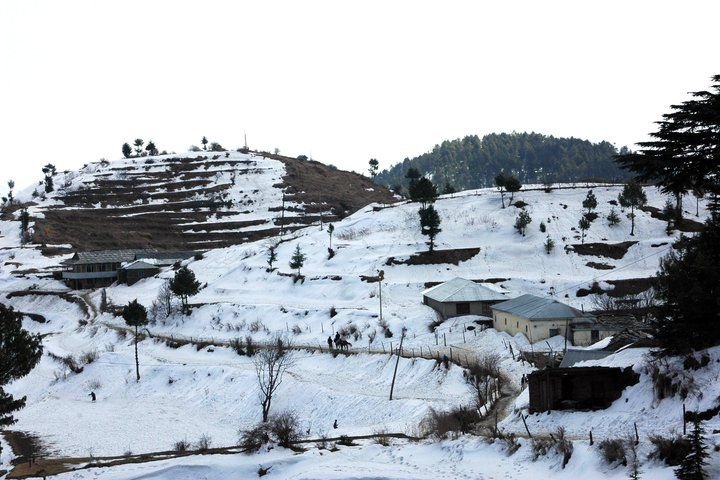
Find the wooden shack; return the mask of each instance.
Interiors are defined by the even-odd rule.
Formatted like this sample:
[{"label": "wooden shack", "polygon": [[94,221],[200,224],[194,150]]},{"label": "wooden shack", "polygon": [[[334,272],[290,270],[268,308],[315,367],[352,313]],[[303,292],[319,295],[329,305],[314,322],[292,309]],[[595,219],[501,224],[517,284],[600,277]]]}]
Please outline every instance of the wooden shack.
[{"label": "wooden shack", "polygon": [[508,299],[505,294],[473,281],[457,277],[451,280],[432,287],[422,292],[424,304],[429,306],[441,314],[443,318],[447,318],[464,315],[478,315],[490,317],[491,313],[491,306]]},{"label": "wooden shack", "polygon": [[624,369],[614,367],[579,367],[575,368],[561,368],[547,369],[531,373],[528,377],[529,397],[529,412],[533,413],[554,410],[587,410],[604,409],[608,407],[622,395],[622,391],[628,386],[635,384],[639,381],[639,375],[633,372],[631,366]]}]

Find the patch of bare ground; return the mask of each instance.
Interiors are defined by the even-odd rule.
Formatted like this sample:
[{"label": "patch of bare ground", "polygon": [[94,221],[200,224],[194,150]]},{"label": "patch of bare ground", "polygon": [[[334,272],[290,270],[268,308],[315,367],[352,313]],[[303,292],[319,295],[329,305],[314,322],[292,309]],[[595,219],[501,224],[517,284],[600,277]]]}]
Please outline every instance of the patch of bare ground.
[{"label": "patch of bare ground", "polygon": [[404,260],[397,259],[393,257],[388,258],[385,265],[424,265],[449,264],[458,265],[460,262],[469,260],[475,256],[480,252],[480,247],[477,248],[454,249],[444,250],[436,250],[433,252],[426,251],[417,253]]},{"label": "patch of bare ground", "polygon": [[588,267],[600,270],[610,270],[616,268],[613,266],[605,263],[595,262],[587,262],[586,265]]},{"label": "patch of bare ground", "polygon": [[[245,197],[230,208],[222,199],[231,184],[216,184],[217,174],[231,172],[235,175],[253,175],[266,171],[258,166],[258,160],[232,160],[222,153],[190,158],[177,157],[168,159],[137,161],[136,165],[111,169],[113,173],[101,172],[84,188],[58,195],[64,206],[52,206],[44,209],[44,218],[35,219],[34,242],[41,245],[72,244],[70,251],[128,248],[155,248],[159,250],[197,250],[222,247],[265,238],[279,234],[281,226],[285,232],[323,221],[330,221],[352,213],[372,202],[393,202],[393,196],[388,190],[357,174],[341,171],[317,162],[264,153],[259,154],[283,162],[288,172],[279,186],[286,191],[285,217],[281,218],[282,205],[268,205],[272,218],[244,221],[234,218],[229,222],[217,221],[228,216],[250,214],[260,192],[256,190],[241,192]],[[59,254],[55,248],[42,247],[45,254]],[[250,231],[241,231],[247,227],[256,227]]]},{"label": "patch of bare ground", "polygon": [[620,298],[631,295],[636,295],[655,287],[658,281],[655,277],[648,278],[637,278],[604,281],[614,287],[606,290],[600,287],[599,283],[595,282],[588,288],[581,288],[576,293],[576,297],[584,297],[593,294],[606,294],[610,297],[616,298]]},{"label": "patch of bare ground", "polygon": [[637,241],[628,241],[614,244],[598,243],[573,244],[565,247],[566,251],[573,251],[580,255],[588,255],[593,256],[606,257],[618,260],[623,258],[631,246],[637,243]]},{"label": "patch of bare ground", "polygon": [[[674,228],[682,232],[699,232],[703,230],[704,226],[703,224],[689,218],[684,217],[679,223],[674,223]],[[663,210],[647,205],[638,208],[643,211],[650,214],[652,218],[658,219],[664,221],[668,221],[668,216],[661,211]]]}]

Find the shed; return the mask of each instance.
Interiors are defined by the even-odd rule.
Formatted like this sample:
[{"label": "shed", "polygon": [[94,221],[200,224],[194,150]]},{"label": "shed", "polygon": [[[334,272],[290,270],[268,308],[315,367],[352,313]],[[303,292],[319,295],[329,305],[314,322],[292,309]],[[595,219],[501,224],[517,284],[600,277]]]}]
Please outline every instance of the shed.
[{"label": "shed", "polygon": [[141,259],[123,265],[118,272],[118,279],[120,283],[125,283],[128,285],[132,285],[142,279],[152,277],[160,273],[160,267],[151,259]]},{"label": "shed", "polygon": [[622,395],[622,391],[628,386],[636,384],[639,380],[639,375],[634,372],[630,366],[624,369],[616,367],[579,367],[575,368],[565,368],[547,369],[531,373],[528,377],[529,399],[529,412],[534,413],[555,410],[583,410],[604,409],[608,407]]},{"label": "shed", "polygon": [[473,281],[457,277],[451,280],[432,287],[422,292],[424,304],[429,306],[437,311],[445,318],[463,315],[476,315],[491,316],[491,305],[508,299],[505,294]]}]

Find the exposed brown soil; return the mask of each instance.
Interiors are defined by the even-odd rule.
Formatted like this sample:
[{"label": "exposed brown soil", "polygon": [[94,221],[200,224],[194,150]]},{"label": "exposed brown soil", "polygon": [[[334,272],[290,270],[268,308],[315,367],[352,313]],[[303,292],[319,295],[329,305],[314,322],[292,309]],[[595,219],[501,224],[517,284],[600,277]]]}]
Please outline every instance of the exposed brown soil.
[{"label": "exposed brown soil", "polygon": [[[698,232],[702,231],[704,227],[702,223],[696,221],[685,217],[680,222],[674,225],[674,228],[682,232]],[[664,221],[668,221],[668,216],[666,215],[658,208],[646,205],[638,208],[643,212],[650,213],[651,217],[657,219]]]},{"label": "exposed brown soil", "polygon": [[449,264],[458,265],[460,262],[469,260],[475,256],[480,252],[480,248],[466,248],[464,249],[436,250],[433,253],[428,251],[417,253],[404,260],[399,260],[392,257],[388,258],[385,265],[424,265]]},{"label": "exposed brown soil", "polygon": [[[260,192],[256,190],[243,192],[245,198],[228,209],[220,198],[231,185],[215,183],[217,172],[231,172],[235,175],[253,175],[261,171],[256,160],[226,160],[224,153],[190,158],[177,158],[154,161],[138,159],[136,166],[109,168],[121,174],[121,178],[110,178],[110,174],[101,173],[83,189],[59,195],[65,206],[46,208],[43,218],[35,218],[35,243],[43,245],[42,250],[45,255],[65,253],[69,251],[132,248],[155,248],[161,250],[202,250],[257,240],[277,235],[282,227],[287,232],[307,225],[344,217],[373,202],[393,202],[393,196],[387,189],[360,175],[335,169],[314,161],[303,161],[288,157],[263,153],[265,157],[284,162],[287,173],[279,187],[286,191],[286,210],[294,215],[258,220],[223,222],[218,220],[227,216],[250,214]],[[236,230],[266,224],[266,228],[241,232]],[[44,246],[54,244],[72,244],[72,249]],[[270,206],[270,211],[281,212],[283,207],[279,204]]]},{"label": "exposed brown soil", "polygon": [[628,241],[614,244],[597,243],[575,244],[564,247],[566,250],[573,251],[580,255],[587,255],[612,258],[613,259],[622,259],[625,255],[630,247],[639,242],[635,241]]},{"label": "exposed brown soil", "polygon": [[610,297],[619,298],[631,295],[636,295],[656,286],[657,280],[654,276],[649,278],[641,278],[614,280],[606,280],[607,283],[611,284],[614,288],[607,290],[602,289],[597,281],[588,288],[581,288],[576,293],[576,297],[584,297],[593,294],[606,294]]},{"label": "exposed brown soil", "polygon": [[616,268],[613,266],[605,263],[591,262],[587,262],[586,265],[588,267],[600,270],[610,270]]}]

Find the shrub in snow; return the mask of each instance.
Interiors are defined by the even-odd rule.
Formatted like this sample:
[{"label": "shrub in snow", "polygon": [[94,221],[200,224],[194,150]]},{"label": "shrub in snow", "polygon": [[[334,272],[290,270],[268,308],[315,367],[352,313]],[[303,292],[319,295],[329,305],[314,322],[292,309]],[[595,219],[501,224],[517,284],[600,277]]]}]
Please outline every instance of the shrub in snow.
[{"label": "shrub in snow", "polygon": [[661,460],[670,466],[678,466],[689,453],[691,448],[689,440],[680,435],[676,435],[669,437],[664,437],[660,435],[650,435],[649,440],[654,447],[650,454],[650,458]]},{"label": "shrub in snow", "polygon": [[80,359],[81,363],[85,364],[85,365],[93,363],[98,357],[99,355],[97,350],[90,350],[92,351],[84,352],[80,357]]},{"label": "shrub in snow", "polygon": [[207,434],[203,434],[198,441],[196,445],[196,450],[203,452],[208,450],[209,449],[212,442],[212,439]]},{"label": "shrub in snow", "polygon": [[534,456],[533,460],[537,460],[541,456],[546,456],[549,454],[554,453],[563,456],[562,465],[564,469],[571,457],[573,452],[573,444],[565,435],[565,431],[563,427],[559,427],[549,438],[537,437],[533,438],[531,446]]},{"label": "shrub in snow", "polygon": [[248,429],[239,431],[239,444],[243,451],[247,453],[253,453],[258,451],[264,445],[270,443],[270,439],[269,424],[265,423],[260,423]]},{"label": "shrub in snow", "polygon": [[469,433],[480,419],[477,409],[460,406],[446,412],[440,412],[431,408],[428,414],[421,423],[420,427],[423,435],[442,439],[447,438],[450,432]]},{"label": "shrub in snow", "polygon": [[190,443],[185,439],[181,440],[174,443],[173,448],[174,451],[179,453],[188,451],[191,447]]},{"label": "shrub in snow", "polygon": [[288,448],[295,442],[301,438],[300,422],[295,414],[291,412],[286,411],[270,417],[269,422],[269,429],[273,439],[281,446]]},{"label": "shrub in snow", "polygon": [[598,446],[602,457],[608,464],[613,465],[619,463],[627,467],[626,442],[619,438],[610,439],[610,438],[600,442]]}]

